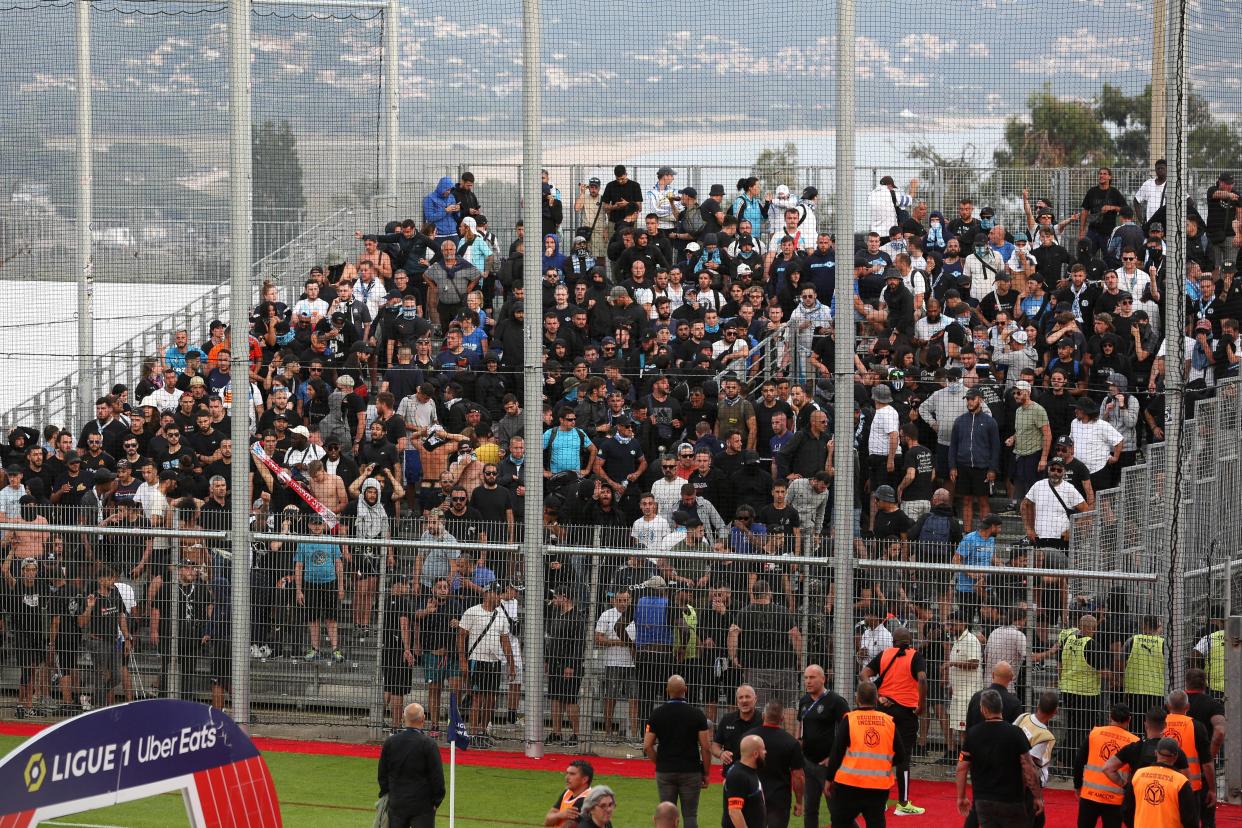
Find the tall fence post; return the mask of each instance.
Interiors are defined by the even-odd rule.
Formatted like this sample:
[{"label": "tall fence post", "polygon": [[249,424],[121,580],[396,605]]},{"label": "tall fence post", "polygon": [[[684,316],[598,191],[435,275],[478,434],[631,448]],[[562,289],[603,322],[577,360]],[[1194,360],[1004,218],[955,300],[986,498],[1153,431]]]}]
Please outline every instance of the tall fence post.
[{"label": "tall fence post", "polygon": [[[250,0],[230,0],[228,27],[229,60],[230,172],[230,324],[235,336],[244,337],[248,327],[248,282],[252,269],[252,204],[251,200],[252,150]],[[250,724],[250,580],[251,536],[249,522],[249,461],[232,463],[230,484],[231,574],[231,677],[233,718],[245,732]],[[235,415],[231,423],[231,439],[239,458],[249,456],[249,419],[244,412],[249,404],[249,351],[243,338],[231,354],[231,375],[239,380],[241,387],[234,390]]]},{"label": "tall fence post", "polygon": [[77,222],[75,227],[77,244],[77,342],[79,371],[77,417],[79,423],[85,423],[90,417],[93,407],[96,380],[92,375],[90,362],[94,349],[93,306],[95,274],[92,247],[93,198],[92,129],[92,82],[90,32],[91,2],[77,2],[76,8],[77,82],[76,110],[77,152]]},{"label": "tall fence post", "polygon": [[[832,533],[836,591],[833,621],[833,685],[837,693],[848,699],[853,699],[853,591],[852,576],[853,554],[854,458],[853,443],[853,361],[855,338],[853,312],[847,298],[853,295],[853,269],[840,265],[836,270],[835,294],[838,298],[838,312],[834,321],[835,350],[834,359],[834,402],[835,484],[832,496]],[[836,211],[835,234],[838,247],[852,252],[854,233],[855,138],[854,133],[855,101],[855,8],[853,0],[837,0],[837,60]]]}]

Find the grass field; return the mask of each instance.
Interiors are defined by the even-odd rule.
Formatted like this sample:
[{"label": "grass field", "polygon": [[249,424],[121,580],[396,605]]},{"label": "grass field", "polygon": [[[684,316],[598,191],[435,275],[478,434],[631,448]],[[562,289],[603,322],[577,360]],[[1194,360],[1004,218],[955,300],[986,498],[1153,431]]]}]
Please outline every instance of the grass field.
[{"label": "grass field", "polygon": [[[371,825],[377,793],[375,759],[268,752],[263,755],[273,776],[281,803],[284,824],[296,828],[340,828]],[[560,773],[458,766],[457,821],[463,826],[542,826],[542,817],[564,787]],[[188,825],[179,795],[168,795],[62,818],[46,825],[122,826],[126,828],[167,828]],[[648,826],[655,803],[654,781],[645,779],[600,778],[617,792],[618,807],[613,824],[619,828]],[[718,781],[709,789],[700,806],[700,825],[719,826],[721,811],[720,788]],[[17,737],[0,737],[0,756],[24,741]],[[447,802],[441,807],[437,825],[447,825]]]}]

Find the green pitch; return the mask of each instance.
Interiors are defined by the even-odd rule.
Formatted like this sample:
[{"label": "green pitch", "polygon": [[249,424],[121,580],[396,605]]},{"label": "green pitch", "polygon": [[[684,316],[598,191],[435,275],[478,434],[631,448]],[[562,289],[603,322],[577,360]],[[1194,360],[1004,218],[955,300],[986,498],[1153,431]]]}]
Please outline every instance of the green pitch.
[{"label": "green pitch", "polygon": [[[377,791],[374,759],[282,753],[264,753],[279,795],[285,825],[291,828],[340,828],[371,825]],[[541,826],[543,816],[564,787],[560,773],[458,766],[457,822],[464,828],[484,826]],[[121,828],[171,828],[188,824],[179,794],[163,796],[61,818],[45,825],[103,826]],[[649,825],[656,800],[654,780],[600,777],[596,781],[610,786],[617,794],[618,806],[614,819],[616,828],[644,828]],[[720,824],[721,796],[719,783],[714,781],[700,804],[700,824],[706,828]],[[0,737],[0,754],[8,752],[24,740],[14,737]],[[447,800],[440,810],[437,825],[447,825]]]}]

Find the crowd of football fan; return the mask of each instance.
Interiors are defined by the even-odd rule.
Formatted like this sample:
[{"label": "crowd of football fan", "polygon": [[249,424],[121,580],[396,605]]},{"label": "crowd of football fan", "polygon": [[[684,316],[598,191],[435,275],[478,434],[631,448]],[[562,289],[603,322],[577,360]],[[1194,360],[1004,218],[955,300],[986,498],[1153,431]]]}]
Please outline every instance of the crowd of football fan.
[{"label": "crowd of football fan", "polygon": [[[853,395],[857,464],[854,537],[858,557],[970,565],[978,571],[910,579],[899,569],[860,570],[854,601],[859,668],[891,646],[893,627],[910,628],[925,658],[946,746],[965,728],[966,703],[998,661],[1056,666],[1064,714],[1084,734],[1114,699],[1164,695],[1136,664],[1164,674],[1158,619],[1137,620],[1109,594],[1070,595],[1064,578],[1041,578],[1031,607],[1023,578],[1005,575],[1005,563],[1063,569],[1073,564],[1072,521],[1164,432],[1163,164],[1132,199],[1114,189],[1107,169],[1078,206],[1022,195],[1023,212],[1007,227],[992,208],[963,199],[952,216],[933,211],[886,176],[868,199],[870,230],[839,253],[812,187],[766,191],[754,177],[700,195],[665,167],[646,190],[619,165],[606,187],[592,177],[567,205],[547,176],[539,249],[527,251],[523,226],[506,249],[489,227],[470,174],[443,179],[424,200],[422,217],[359,230],[357,252],[332,256],[295,287],[265,284],[245,341],[250,363],[246,394],[232,385],[229,348],[243,345],[220,321],[205,332],[180,330],[130,385],[115,386],[80,432],[13,428],[4,447],[5,661],[20,669],[18,715],[44,714],[46,696],[75,709],[147,692],[131,653],[147,648],[167,661],[175,638],[183,694],[199,686],[223,707],[229,688],[229,572],[211,539],[92,533],[91,526],[227,530],[232,463],[249,461],[253,525],[316,537],[297,543],[257,543],[252,588],[254,659],[295,655],[328,669],[379,635],[386,701],[395,722],[417,675],[431,689],[427,716],[438,727],[443,687],[469,689],[472,734],[518,715],[524,602],[518,558],[474,546],[521,540],[526,451],[544,455],[548,595],[546,657],[553,742],[577,740],[579,694],[588,650],[603,662],[603,737],[634,739],[674,670],[712,721],[743,681],[792,711],[801,667],[831,661],[832,573],[804,567],[746,563],[747,554],[827,554],[834,484],[833,394]],[[1189,211],[1185,322],[1187,413],[1237,371],[1242,288],[1236,277],[1242,208],[1225,173]],[[524,297],[542,292],[543,434],[525,434],[522,415]],[[1212,611],[1192,654],[1213,693],[1224,692],[1222,619]],[[833,329],[844,317],[858,332],[851,387],[833,387]],[[300,486],[230,443],[230,417],[249,417],[252,437]],[[632,547],[632,557],[592,562],[557,545]],[[844,305],[834,293],[837,265],[853,267],[855,291]],[[541,256],[542,284],[523,285],[523,256]],[[384,545],[393,536],[426,541],[417,554]],[[47,523],[82,525],[81,534],[49,534]],[[340,533],[375,542],[364,547],[333,543]],[[722,552],[717,559],[677,557],[685,552]],[[381,572],[391,576],[379,607]]]}]

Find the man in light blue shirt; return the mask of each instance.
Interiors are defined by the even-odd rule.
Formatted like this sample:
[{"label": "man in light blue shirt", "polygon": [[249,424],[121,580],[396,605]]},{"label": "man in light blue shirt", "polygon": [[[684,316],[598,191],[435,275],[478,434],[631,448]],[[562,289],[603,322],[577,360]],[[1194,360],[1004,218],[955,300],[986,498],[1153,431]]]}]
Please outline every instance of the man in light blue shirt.
[{"label": "man in light blue shirt", "polygon": [[959,572],[957,576],[956,596],[958,606],[969,619],[981,608],[985,587],[986,574],[981,570],[991,567],[997,538],[1001,530],[1001,518],[989,512],[982,520],[978,529],[963,537],[952,560],[952,564],[970,567],[970,571]]}]

